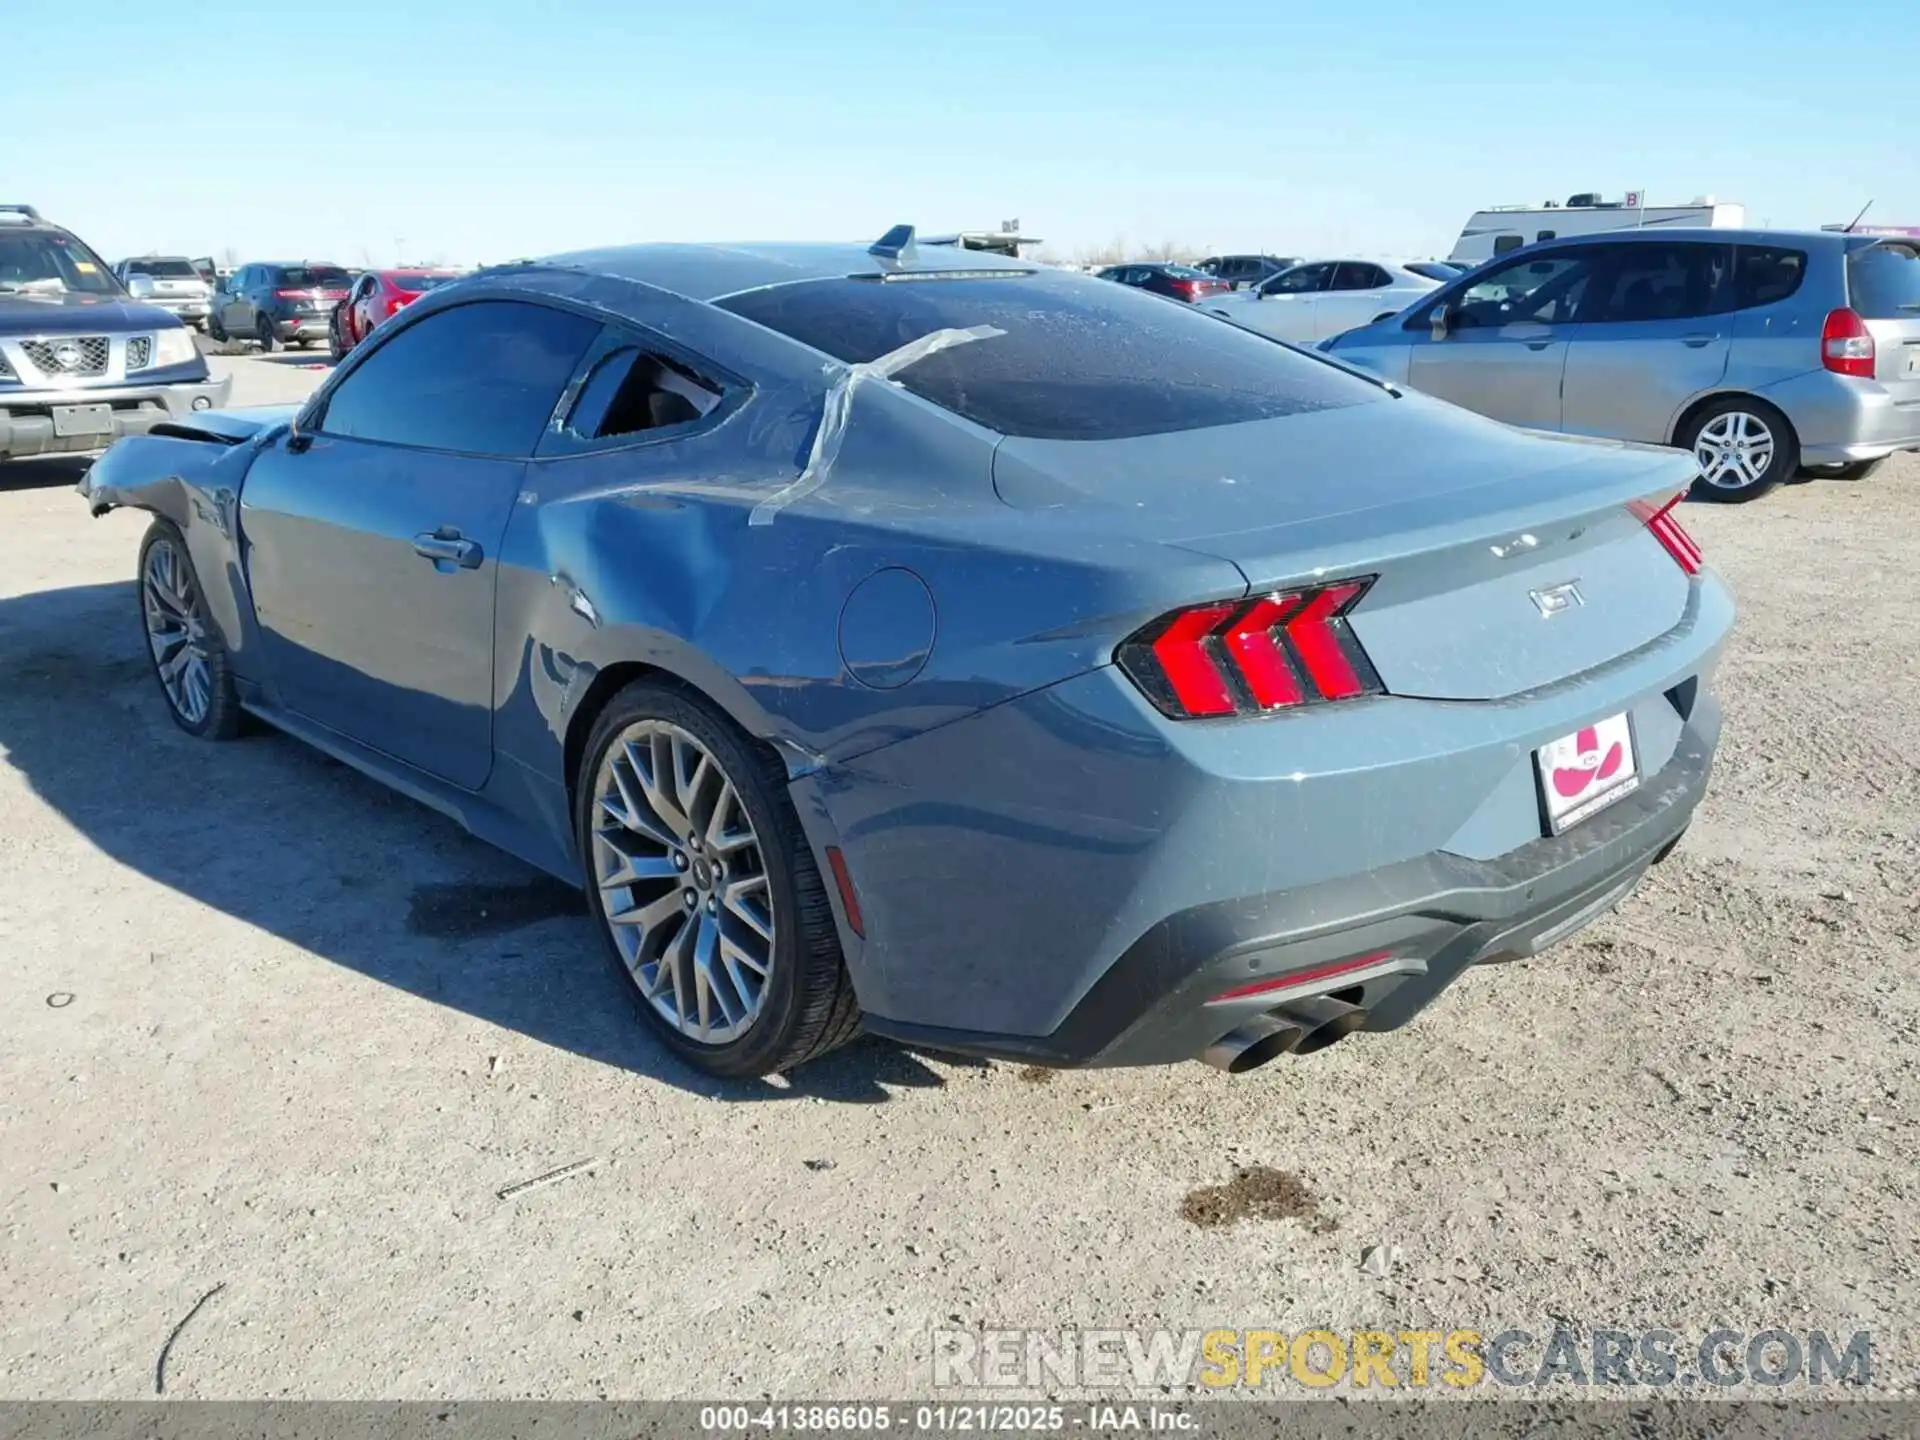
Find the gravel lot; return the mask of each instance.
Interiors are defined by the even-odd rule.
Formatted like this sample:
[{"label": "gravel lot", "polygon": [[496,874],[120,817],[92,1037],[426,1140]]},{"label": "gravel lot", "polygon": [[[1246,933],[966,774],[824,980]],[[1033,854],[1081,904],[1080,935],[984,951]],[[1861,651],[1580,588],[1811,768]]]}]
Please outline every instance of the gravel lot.
[{"label": "gravel lot", "polygon": [[[204,748],[169,725],[142,656],[131,577],[142,517],[87,518],[63,461],[0,467],[0,1395],[7,1397],[150,1397],[168,1333],[217,1285],[167,1360],[166,1394],[192,1397],[907,1396],[928,1391],[934,1327],[1615,1328],[1874,1330],[1876,1389],[1915,1389],[1916,1128],[1920,907],[1919,457],[1905,456],[1867,482],[1789,486],[1746,508],[1689,507],[1688,522],[1740,597],[1744,617],[1719,680],[1729,726],[1711,794],[1682,848],[1619,913],[1542,959],[1469,975],[1413,1026],[1231,1079],[1203,1068],[1055,1074],[941,1059],[866,1040],[782,1083],[720,1087],[672,1064],[637,1031],[573,896],[347,769],[276,736]],[[241,376],[235,403],[295,397],[319,378],[298,355],[215,360]],[[1194,1195],[1258,1164],[1293,1176],[1292,1200],[1235,1222],[1236,1192]],[[501,1190],[589,1158],[598,1165],[502,1200]],[[1364,1247],[1400,1249],[1384,1278],[1359,1268]]]}]

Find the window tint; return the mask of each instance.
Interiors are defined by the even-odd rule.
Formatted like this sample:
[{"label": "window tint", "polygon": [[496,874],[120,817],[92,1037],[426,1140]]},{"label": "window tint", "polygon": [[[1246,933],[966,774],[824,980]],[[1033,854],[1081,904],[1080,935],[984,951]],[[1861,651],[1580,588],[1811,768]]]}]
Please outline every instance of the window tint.
[{"label": "window tint", "polygon": [[581,390],[567,421],[568,428],[583,439],[607,438],[689,424],[709,414],[721,402],[720,386],[697,375],[675,360],[632,346],[612,351],[599,362]]},{"label": "window tint", "polygon": [[1805,276],[1807,256],[1803,251],[1767,246],[1739,246],[1736,250],[1733,278],[1733,308],[1742,309],[1773,304],[1790,297],[1798,290]]},{"label": "window tint", "polygon": [[277,267],[275,283],[292,288],[306,288],[347,285],[351,277],[347,271],[339,266],[291,266]]},{"label": "window tint", "polygon": [[1495,237],[1493,244],[1493,254],[1498,255],[1507,253],[1522,247],[1525,243],[1523,237],[1517,234],[1503,234]]},{"label": "window tint", "polygon": [[1343,262],[1338,265],[1330,288],[1336,290],[1353,290],[1377,288],[1390,284],[1390,278],[1378,265],[1356,262]]},{"label": "window tint", "polygon": [[1920,246],[1904,241],[1883,243],[1853,251],[1847,259],[1849,294],[1852,308],[1864,318],[1920,320]]},{"label": "window tint", "polygon": [[1590,323],[1658,322],[1701,317],[1715,312],[1731,258],[1731,246],[1674,242],[1670,243],[1616,244],[1594,247],[1607,255],[1604,272],[1590,289],[1577,319]]},{"label": "window tint", "polygon": [[429,448],[507,457],[530,455],[550,418],[560,394],[599,328],[595,322],[568,312],[512,301],[487,301],[458,306],[427,317],[391,335],[345,378],[329,400],[319,428],[332,435]]},{"label": "window tint", "polygon": [[[1448,323],[1455,328],[1491,328],[1520,323],[1565,323],[1576,320],[1598,257],[1598,246],[1516,259],[1486,268],[1475,282],[1454,297]],[[1413,329],[1428,324],[1431,306],[1408,322]]]},{"label": "window tint", "polygon": [[143,274],[157,278],[175,278],[196,279],[199,275],[186,260],[143,258],[126,262],[127,274]]},{"label": "window tint", "polygon": [[1462,271],[1443,262],[1414,261],[1407,264],[1404,268],[1421,277],[1442,282],[1450,281],[1458,276]]},{"label": "window tint", "polygon": [[1264,293],[1271,295],[1282,294],[1307,293],[1324,289],[1334,267],[1329,263],[1298,266],[1274,278],[1264,286]]},{"label": "window tint", "polygon": [[918,396],[988,428],[1010,435],[1063,440],[1104,440],[1230,424],[1379,400],[1379,388],[1277,342],[1153,296],[1043,271],[1030,275],[906,284],[861,280],[819,280],[749,291],[715,303],[848,363],[867,362],[938,329],[992,326],[1005,333],[941,350],[896,373],[895,381]]}]

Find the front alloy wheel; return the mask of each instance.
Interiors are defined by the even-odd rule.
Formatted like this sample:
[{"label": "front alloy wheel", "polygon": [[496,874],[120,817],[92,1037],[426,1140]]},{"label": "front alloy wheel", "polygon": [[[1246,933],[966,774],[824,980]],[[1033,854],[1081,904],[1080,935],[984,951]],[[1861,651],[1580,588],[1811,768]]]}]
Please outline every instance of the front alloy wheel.
[{"label": "front alloy wheel", "polygon": [[227,739],[239,732],[240,708],[224,644],[215,629],[182,535],[167,521],[155,521],[143,542],[140,559],[140,596],[144,630],[154,670],[175,723],[198,738]]},{"label": "front alloy wheel", "polygon": [[703,1044],[723,1045],[743,1036],[759,1019],[775,960],[776,921],[761,844],[732,780],[714,755],[694,735],[667,720],[648,719],[630,724],[607,751],[595,780],[596,818],[592,835],[598,902],[639,992],[661,1019],[680,1034]]},{"label": "front alloy wheel", "polygon": [[148,547],[142,574],[142,592],[147,634],[157,675],[169,702],[185,727],[192,729],[204,723],[212,701],[212,683],[207,646],[207,632],[199,616],[198,593],[192,574],[172,540],[162,539]]}]

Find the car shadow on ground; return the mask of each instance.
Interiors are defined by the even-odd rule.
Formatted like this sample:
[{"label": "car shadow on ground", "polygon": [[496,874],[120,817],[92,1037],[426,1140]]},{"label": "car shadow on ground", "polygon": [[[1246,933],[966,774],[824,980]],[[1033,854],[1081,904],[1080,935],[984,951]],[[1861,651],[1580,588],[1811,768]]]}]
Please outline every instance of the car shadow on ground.
[{"label": "car shadow on ground", "polygon": [[0,464],[0,493],[40,489],[71,488],[76,485],[92,464],[95,457],[67,455],[11,460]]},{"label": "car shadow on ground", "polygon": [[776,1081],[718,1082],[681,1063],[652,1037],[635,1014],[627,984],[605,959],[579,893],[470,838],[458,825],[265,726],[226,746],[195,741],[169,723],[143,647],[132,580],[0,599],[0,752],[39,797],[113,862],[317,955],[389,985],[547,1044],[700,1094],[735,1101],[815,1098],[851,1104],[885,1101],[890,1087],[938,1087],[946,1079],[920,1055],[870,1036]]}]

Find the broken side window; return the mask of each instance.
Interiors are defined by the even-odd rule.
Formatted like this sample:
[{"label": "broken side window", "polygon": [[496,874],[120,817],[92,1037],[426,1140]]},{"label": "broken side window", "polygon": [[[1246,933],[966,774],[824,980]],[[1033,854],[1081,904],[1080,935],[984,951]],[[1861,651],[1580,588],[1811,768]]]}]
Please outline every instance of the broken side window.
[{"label": "broken side window", "polygon": [[721,386],[701,376],[678,361],[635,345],[611,351],[599,361],[580,391],[566,427],[582,439],[600,439],[666,429],[700,421],[722,401]]}]

